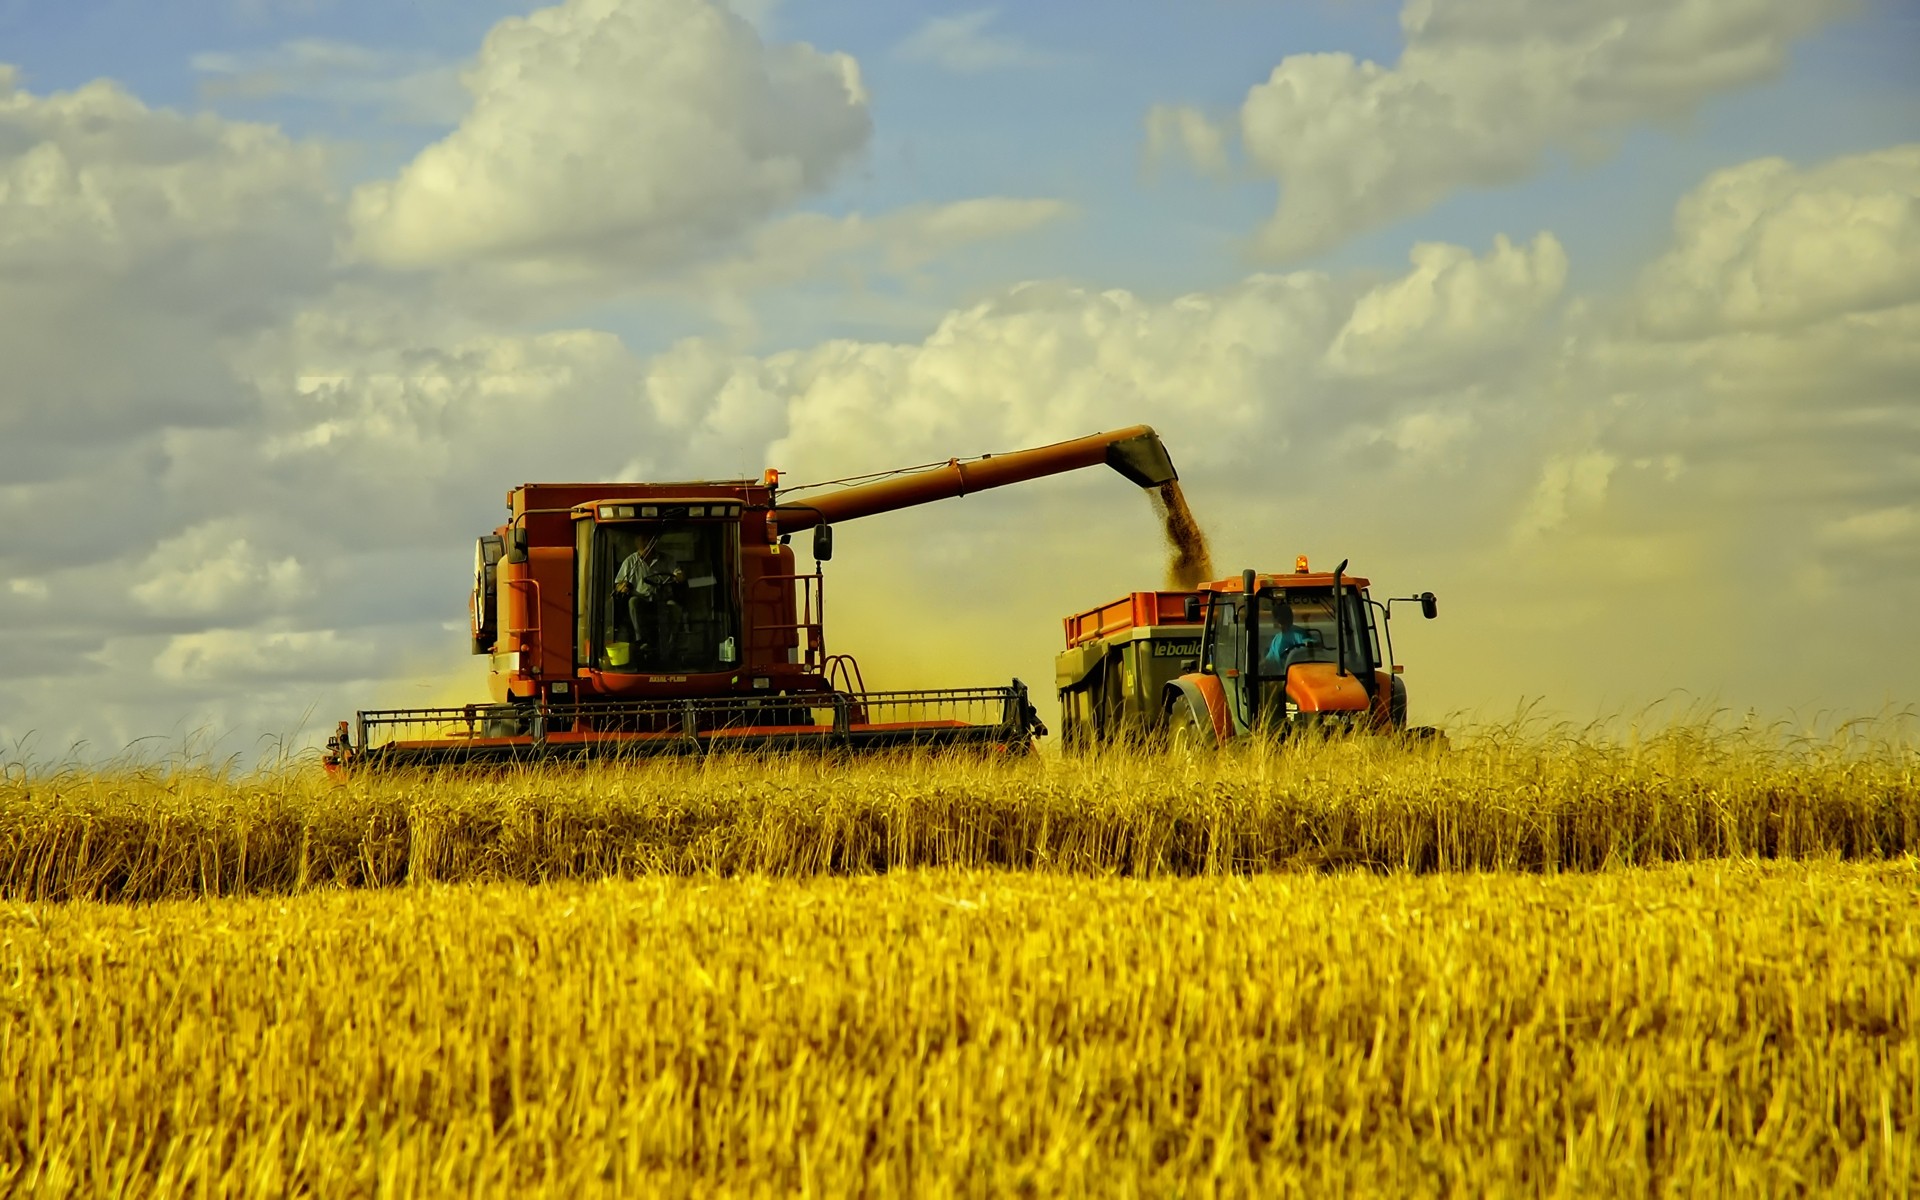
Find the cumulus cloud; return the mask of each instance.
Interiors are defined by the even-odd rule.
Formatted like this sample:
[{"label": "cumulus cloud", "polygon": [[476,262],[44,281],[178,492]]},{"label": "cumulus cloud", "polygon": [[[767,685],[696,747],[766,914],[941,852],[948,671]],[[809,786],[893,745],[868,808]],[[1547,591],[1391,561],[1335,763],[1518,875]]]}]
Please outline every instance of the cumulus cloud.
[{"label": "cumulus cloud", "polygon": [[[741,355],[708,341],[687,342],[649,365],[648,398],[670,428],[695,441],[747,427],[776,431],[768,460],[812,479],[1037,444],[1143,420],[1159,428],[1202,493],[1243,481],[1265,489],[1277,473],[1297,492],[1274,494],[1281,507],[1354,469],[1424,477],[1427,470],[1456,471],[1492,450],[1465,437],[1473,422],[1504,410],[1504,402],[1435,389],[1436,364],[1464,374],[1509,354],[1557,292],[1565,266],[1558,243],[1544,237],[1525,248],[1502,241],[1483,256],[1453,246],[1423,251],[1409,275],[1369,288],[1316,272],[1256,276],[1219,291],[1156,300],[1118,289],[1098,291],[1062,284],[1024,284],[949,316],[921,341],[902,343],[839,341],[770,356]],[[1423,449],[1451,446],[1446,461],[1426,459]],[[1411,297],[1422,288],[1440,295],[1422,302]]]},{"label": "cumulus cloud", "polygon": [[[1866,628],[1890,628],[1920,596],[1920,573],[1899,568],[1920,503],[1920,412],[1920,305],[1884,306],[1898,288],[1856,292],[1836,317],[1808,307],[1797,324],[1688,337],[1649,336],[1632,297],[1567,297],[1566,251],[1548,234],[1482,249],[1423,245],[1400,277],[1372,283],[1311,270],[1253,277],[1231,287],[1165,300],[1056,284],[1027,284],[952,314],[922,341],[839,342],[763,357],[692,342],[650,364],[647,394],[670,428],[696,438],[739,423],[782,431],[768,459],[807,480],[1035,444],[1143,419],[1162,430],[1226,566],[1349,556],[1384,588],[1431,587],[1448,597],[1448,635],[1403,632],[1428,713],[1546,689],[1558,703],[1640,705],[1675,687],[1792,708],[1811,693],[1870,709],[1902,673],[1878,646],[1842,639],[1757,657],[1750,651],[1809,600],[1831,607],[1854,588]],[[847,527],[834,566],[841,643],[894,681],[980,679],[1047,662],[1061,613],[1157,581],[1158,545],[1149,513],[1102,471]],[[1870,203],[1885,183],[1842,162],[1800,171],[1747,221],[1759,226],[1824,190]],[[913,629],[934,622],[969,652],[948,655],[899,628],[899,578],[941,578],[941,588],[916,602]],[[1897,263],[1898,222],[1880,222],[1881,255]],[[1684,218],[1668,255],[1692,255]],[[1720,186],[1708,180],[1682,213]]]},{"label": "cumulus cloud", "polygon": [[570,0],[494,26],[463,81],[472,105],[454,132],[419,153],[393,180],[366,184],[353,195],[352,214],[359,251],[373,261],[402,268],[490,261],[620,262],[625,268],[684,262],[825,185],[865,147],[871,125],[855,60],[800,44],[766,45],[746,19],[706,0]]},{"label": "cumulus cloud", "polygon": [[[1439,546],[1484,497],[1408,506],[1409,497],[1461,475],[1501,476],[1503,457],[1526,459],[1536,439],[1525,414],[1506,422],[1507,399],[1432,390],[1423,355],[1406,356],[1419,370],[1403,373],[1383,358],[1375,375],[1356,383],[1329,361],[1329,350],[1374,290],[1318,272],[1255,276],[1229,288],[1166,299],[1059,284],[1025,284],[951,315],[921,341],[900,343],[841,341],[771,356],[737,355],[709,342],[686,343],[649,366],[649,400],[691,442],[750,425],[780,434],[765,453],[794,483],[1039,444],[1145,420],[1165,437],[1203,519],[1210,521],[1222,570],[1310,553],[1321,559],[1363,555],[1381,527]],[[834,573],[835,648],[860,655],[872,681],[901,686],[1045,674],[1063,613],[1160,581],[1160,537],[1148,502],[1110,472],[1095,470],[843,527]],[[1461,311],[1450,326],[1406,305],[1407,337],[1457,335],[1476,313],[1496,323],[1507,315],[1491,308]],[[1510,245],[1477,257],[1461,250],[1452,270],[1501,275]],[[903,619],[899,578],[940,579],[940,586],[914,592],[911,619]],[[1466,358],[1501,344],[1498,338],[1460,337],[1448,352]],[[1476,421],[1509,427],[1500,438],[1473,437]],[[1422,563],[1392,566],[1410,587]],[[915,635],[931,625],[943,630],[940,640]],[[1384,311],[1368,327],[1385,331]]]},{"label": "cumulus cloud", "polygon": [[[0,733],[34,729],[136,735],[157,714],[231,699],[192,689],[242,659],[217,644],[269,646],[245,661],[290,704],[363,659],[333,654],[365,630],[431,613],[435,631],[470,554],[435,524],[447,498],[488,522],[503,486],[474,466],[478,455],[559,472],[580,454],[517,454],[509,412],[537,411],[557,391],[624,439],[619,387],[606,385],[608,335],[528,337],[460,335],[397,279],[371,280],[371,290],[343,291],[332,254],[342,215],[325,152],[268,127],[150,108],[108,82],[37,96],[0,68],[0,357],[9,372],[0,405],[0,570],[13,582],[0,592],[0,624],[12,635],[0,653]],[[233,720],[279,720],[264,704],[221,709]],[[558,427],[574,414],[557,399],[545,418]]]},{"label": "cumulus cloud", "polygon": [[[116,85],[101,80],[70,92],[38,96],[18,88],[14,69],[0,65],[0,199],[6,219],[0,223],[0,249],[10,280],[31,274],[40,285],[69,272],[133,272],[188,239],[235,257],[271,239],[285,239],[292,219],[314,217],[323,237],[331,228],[322,211],[326,189],[325,158],[316,147],[293,142],[271,127],[149,109]],[[239,264],[229,260],[215,264],[223,281],[230,275]],[[293,248],[306,249],[310,242],[292,241]]]},{"label": "cumulus cloud", "polygon": [[1408,0],[1400,16],[1405,49],[1391,67],[1338,52],[1287,56],[1244,99],[1237,124],[1247,160],[1280,183],[1279,206],[1258,234],[1258,249],[1277,260],[1311,255],[1357,233],[1425,210],[1457,189],[1505,184],[1534,173],[1551,147],[1581,150],[1629,125],[1684,116],[1710,96],[1765,80],[1780,72],[1792,42],[1846,9],[1845,0],[1626,0],[1576,4],[1546,0]]},{"label": "cumulus cloud", "polygon": [[376,646],[347,639],[330,629],[271,632],[217,629],[173,637],[153,661],[154,670],[161,679],[182,683],[231,686],[276,682],[294,674],[309,680],[361,679],[379,674]]},{"label": "cumulus cloud", "polygon": [[[474,302],[465,268],[532,264],[513,247],[454,236],[428,272],[340,260],[357,210],[335,189],[329,152],[269,126],[150,108],[112,82],[35,95],[0,65],[0,359],[8,366],[0,422],[0,616],[0,740],[34,727],[54,737],[130,738],[174,723],[284,724],[313,704],[344,710],[370,702],[367,683],[404,670],[440,674],[464,659],[460,627],[473,537],[496,524],[504,488],[521,479],[755,473],[779,418],[737,403],[690,418],[655,406],[646,363],[615,334],[552,319],[536,334]],[[1068,210],[1054,201],[990,197],[831,217],[777,213],[865,143],[866,109],[852,61],[799,46],[763,46],[737,16],[678,0],[624,8],[582,3],[501,25],[469,80],[479,88],[466,124],[440,146],[475,152],[474,131],[528,141],[533,125],[514,125],[514,106],[585,104],[600,131],[556,152],[613,158],[621,194],[567,193],[614,207],[650,188],[666,198],[628,224],[607,209],[546,214],[581,224],[580,255],[624,268],[641,242],[714,218],[725,231],[649,281],[679,308],[719,290],[739,299],[837,267],[903,275],[963,247],[1058,221]],[[541,205],[543,163],[524,143],[490,157],[469,199]],[[287,65],[352,75],[393,67],[379,51],[317,42],[283,50]],[[592,142],[637,105],[666,113],[655,134]],[[697,74],[675,110],[648,91],[646,55],[664,57],[654,75]],[[381,220],[405,216],[407,181],[450,161],[428,150],[393,183]],[[202,69],[234,79],[276,63],[203,57]],[[717,149],[719,165],[690,179],[680,155]],[[566,254],[523,226],[525,254]]]},{"label": "cumulus cloud", "polygon": [[118,87],[101,81],[70,92],[36,95],[19,88],[10,68],[0,67],[0,361],[7,363],[8,383],[0,392],[0,476],[13,481],[40,479],[80,456],[175,425],[201,426],[241,420],[245,404],[218,352],[219,343],[271,325],[294,300],[318,287],[329,258],[334,228],[325,155],[270,128],[150,109]]},{"label": "cumulus cloud", "polygon": [[[1180,296],[1057,281],[999,288],[896,341],[846,337],[766,354],[706,336],[649,355],[607,329],[502,324],[435,301],[438,273],[340,267],[329,257],[345,213],[320,151],[267,128],[149,109],[111,85],[38,97],[0,81],[0,349],[14,374],[0,400],[0,628],[0,743],[31,727],[123,738],[184,722],[283,729],[400,697],[378,679],[467,661],[461,625],[472,538],[498,521],[504,488],[528,478],[743,475],[774,464],[796,482],[1025,446],[1145,419],[1165,434],[1224,567],[1349,557],[1387,592],[1432,587],[1446,598],[1444,624],[1399,631],[1423,716],[1525,692],[1637,702],[1672,684],[1790,705],[1808,694],[1857,709],[1912,673],[1910,645],[1848,631],[1902,629],[1920,587],[1913,534],[1920,511],[1920,270],[1911,254],[1911,148],[1812,165],[1750,164],[1707,180],[1678,206],[1671,245],[1624,294],[1569,295],[1567,253],[1554,235],[1523,230],[1478,246],[1420,245],[1397,274],[1292,270]],[[1158,581],[1159,536],[1146,503],[1111,472],[1096,471],[849,526],[832,569],[834,648],[861,653],[876,684],[971,683],[1008,674],[1043,682],[1063,613]],[[853,217],[781,212],[793,194],[767,189],[724,218],[727,236],[656,278],[740,292],[844,268],[910,270],[930,257],[1062,219],[1058,204],[998,197]],[[514,24],[475,70],[523,61],[532,93],[559,104],[548,52],[592,57],[624,36],[561,36],[597,10],[584,3]],[[453,221],[424,264],[459,265],[568,252],[529,225],[504,240]],[[480,172],[468,221],[517,191],[539,156],[524,146]],[[1841,631],[1784,654],[1751,652],[1794,619]],[[777,55],[723,17],[686,44]],[[1799,242],[1848,266],[1843,287],[1791,253]],[[510,116],[477,99],[466,126],[506,133]],[[1585,8],[1542,26],[1554,38],[1588,28]],[[825,94],[829,57],[794,48]],[[634,230],[588,211],[616,251]],[[386,193],[383,225],[425,154]],[[836,113],[865,114],[840,75]]]},{"label": "cumulus cloud", "polygon": [[1671,336],[1790,328],[1845,314],[1869,313],[1920,301],[1920,146],[1919,142],[1840,159],[1802,171],[1781,158],[1764,159],[1716,173],[1686,197],[1676,209],[1673,247],[1646,271],[1638,302],[1646,329]]},{"label": "cumulus cloud", "polygon": [[362,545],[417,545],[450,504],[493,514],[507,485],[475,473],[493,464],[509,465],[515,477],[567,478],[585,471],[608,473],[641,445],[660,454],[653,417],[641,400],[642,367],[617,336],[597,330],[567,330],[535,335],[483,334],[426,344],[403,338],[369,346],[350,317],[344,329],[334,313],[317,313],[257,346],[246,361],[270,415],[270,433],[259,446],[262,468],[295,489],[313,486],[356,498],[352,507],[376,506],[380,520],[359,532]]},{"label": "cumulus cloud", "polygon": [[[1863,710],[1902,694],[1914,661],[1904,613],[1920,600],[1920,559],[1908,534],[1920,501],[1920,349],[1920,264],[1910,255],[1910,227],[1897,218],[1906,148],[1798,168],[1764,160],[1712,176],[1677,204],[1673,242],[1609,319],[1568,323],[1553,372],[1540,380],[1540,402],[1563,408],[1565,447],[1543,472],[1514,532],[1532,584],[1565,597],[1561,628],[1606,630],[1610,614],[1650,611],[1624,598],[1635,581],[1668,585],[1714,614],[1681,639],[1665,621],[1634,620],[1626,660],[1697,691],[1768,697],[1780,708],[1845,698]],[[1845,283],[1812,279],[1776,238],[1797,227],[1815,256],[1833,239],[1835,267],[1874,263]],[[1798,621],[1835,634],[1785,646],[1770,632]],[[1834,227],[1816,230],[1802,223],[1808,211],[1834,214]]]},{"label": "cumulus cloud", "polygon": [[149,611],[159,615],[228,618],[255,607],[269,607],[300,598],[307,590],[307,576],[296,556],[271,557],[248,539],[243,522],[233,517],[213,520],[162,542],[136,572],[131,597]]},{"label": "cumulus cloud", "polygon": [[1414,271],[1394,282],[1375,288],[1362,297],[1328,351],[1327,359],[1335,369],[1356,376],[1444,371],[1457,362],[1483,364],[1495,354],[1532,341],[1547,311],[1563,290],[1568,267],[1566,252],[1551,234],[1542,233],[1528,246],[1515,246],[1503,235],[1497,238],[1493,252],[1482,260],[1463,247],[1440,244],[1416,244],[1411,253]]}]

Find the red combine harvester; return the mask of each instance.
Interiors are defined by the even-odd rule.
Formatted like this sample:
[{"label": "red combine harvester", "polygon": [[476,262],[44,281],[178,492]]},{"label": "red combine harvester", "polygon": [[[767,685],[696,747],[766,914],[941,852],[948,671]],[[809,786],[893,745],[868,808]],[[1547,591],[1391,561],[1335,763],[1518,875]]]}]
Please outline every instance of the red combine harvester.
[{"label": "red combine harvester", "polygon": [[1064,743],[1070,749],[1149,737],[1197,747],[1222,746],[1255,732],[1279,734],[1305,729],[1396,733],[1425,740],[1441,736],[1435,728],[1407,726],[1407,694],[1387,629],[1393,602],[1414,602],[1428,619],[1438,615],[1432,592],[1380,601],[1369,597],[1369,580],[1347,575],[1344,560],[1330,573],[1312,571],[1302,555],[1289,575],[1245,571],[1241,578],[1207,582],[1190,592],[1136,592],[1064,619],[1067,648],[1055,658]]},{"label": "red combine harvester", "polygon": [[525,484],[508,492],[509,521],[478,541],[471,606],[473,653],[490,655],[491,702],[452,707],[362,710],[328,741],[328,770],[705,750],[723,746],[760,749],[981,745],[1024,749],[1044,733],[1024,686],[868,692],[852,659],[826,653],[822,570],[798,573],[789,537],[811,528],[816,563],[831,558],[833,527],[840,522],[1105,463],[1142,488],[1156,488],[1178,477],[1154,430],[1136,426],[1039,448],[894,472],[866,483],[799,498],[782,495],[776,470],[760,479],[679,483]]}]

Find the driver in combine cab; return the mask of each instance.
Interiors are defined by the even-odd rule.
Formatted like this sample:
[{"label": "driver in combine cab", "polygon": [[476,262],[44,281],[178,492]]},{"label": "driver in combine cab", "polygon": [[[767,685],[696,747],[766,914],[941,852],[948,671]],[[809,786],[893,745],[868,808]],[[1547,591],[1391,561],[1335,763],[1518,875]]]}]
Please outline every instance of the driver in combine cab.
[{"label": "driver in combine cab", "polygon": [[1272,638],[1262,659],[1261,666],[1262,671],[1270,669],[1277,673],[1284,668],[1289,654],[1295,649],[1311,645],[1312,640],[1308,632],[1295,626],[1293,608],[1283,597],[1274,602],[1274,609],[1277,631]]},{"label": "driver in combine cab", "polygon": [[658,550],[659,538],[655,536],[642,536],[633,552],[622,562],[614,580],[614,594],[617,608],[623,604],[633,640],[657,651],[659,646],[667,584],[685,582],[686,575]]}]

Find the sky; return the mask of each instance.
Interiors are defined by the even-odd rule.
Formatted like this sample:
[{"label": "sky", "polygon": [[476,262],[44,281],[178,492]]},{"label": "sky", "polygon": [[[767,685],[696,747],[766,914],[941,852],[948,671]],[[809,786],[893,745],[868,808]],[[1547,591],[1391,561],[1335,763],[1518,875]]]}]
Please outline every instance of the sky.
[{"label": "sky", "polygon": [[[1706,710],[1807,726],[1914,709],[1920,637],[1920,2],[1901,0],[1147,0],[982,7],[843,0],[575,0],[542,9],[489,0],[0,0],[0,760],[85,761],[186,745],[244,756],[313,742],[356,708],[485,698],[465,627],[474,538],[498,524],[506,489],[526,481],[838,476],[1029,446],[1143,422],[1161,431],[1224,574],[1346,559],[1385,596],[1435,591],[1441,618],[1392,623],[1416,721],[1458,725],[1530,713],[1581,723]],[[1027,682],[1046,692],[1064,615],[1162,582],[1165,554],[1149,502],[1117,476],[1097,470],[869,519],[839,530],[828,574],[828,649],[858,655],[875,687]]]}]

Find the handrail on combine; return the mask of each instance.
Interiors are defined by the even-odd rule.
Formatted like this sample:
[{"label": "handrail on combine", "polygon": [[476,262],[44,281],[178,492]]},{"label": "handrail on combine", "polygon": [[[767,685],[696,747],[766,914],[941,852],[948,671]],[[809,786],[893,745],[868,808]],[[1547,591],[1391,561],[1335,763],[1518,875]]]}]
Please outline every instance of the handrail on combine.
[{"label": "handrail on combine", "polygon": [[764,622],[757,625],[760,630],[803,631],[804,665],[818,674],[823,668],[824,652],[824,581],[822,572],[817,569],[810,573],[779,573],[760,576],[757,582],[762,584],[792,582],[799,584],[800,612],[798,622]]},{"label": "handrail on combine", "polygon": [[839,691],[862,693],[866,691],[863,676],[855,657],[846,653],[827,656],[825,663],[825,673],[829,687]]},{"label": "handrail on combine", "polygon": [[523,578],[510,578],[499,581],[500,588],[526,587],[533,590],[527,610],[531,614],[532,624],[527,626],[509,627],[506,631],[509,635],[523,637],[530,633],[538,637],[542,633],[540,588],[538,580]]},{"label": "handrail on combine", "polygon": [[333,765],[424,765],[636,754],[706,752],[725,747],[780,750],[974,746],[1024,750],[1045,733],[1024,686],[1017,678],[1009,686],[876,692],[831,691],[808,696],[703,698],[583,704],[540,704],[505,719],[519,724],[514,733],[497,733],[488,727],[495,717],[485,705],[360,711],[351,744],[334,746]]}]

